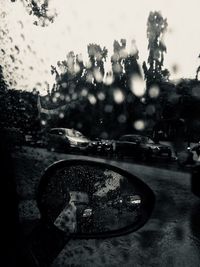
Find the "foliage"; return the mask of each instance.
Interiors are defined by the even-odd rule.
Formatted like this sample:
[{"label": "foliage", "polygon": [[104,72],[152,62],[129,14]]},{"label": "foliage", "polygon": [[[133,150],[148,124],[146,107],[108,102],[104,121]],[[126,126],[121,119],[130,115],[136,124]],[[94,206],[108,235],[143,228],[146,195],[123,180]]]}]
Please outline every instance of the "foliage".
[{"label": "foliage", "polygon": [[[185,133],[187,136],[192,135],[190,128],[200,134],[200,126],[197,127],[200,113],[199,109],[200,89],[198,78],[199,67],[197,70],[196,80],[182,80],[176,85],[169,81],[169,71],[164,68],[164,54],[167,50],[164,41],[164,35],[167,29],[167,20],[163,18],[159,12],[150,12],[147,23],[147,33],[149,54],[147,62],[143,62],[143,69],[146,81],[147,89],[145,94],[137,95],[135,91],[137,85],[133,86],[132,82],[135,76],[143,83],[141,69],[138,62],[139,54],[134,39],[131,44],[131,51],[127,51],[127,43],[125,39],[118,40],[114,40],[113,45],[113,52],[109,60],[107,47],[102,47],[98,44],[92,43],[88,44],[87,48],[88,56],[88,62],[84,63],[81,55],[76,55],[73,50],[69,52],[64,60],[58,61],[56,66],[51,66],[51,72],[55,77],[55,82],[52,88],[48,92],[46,96],[40,97],[42,109],[37,109],[37,99],[38,97],[36,92],[31,93],[13,90],[8,90],[3,76],[3,72],[0,65],[0,102],[1,126],[19,128],[26,132],[34,132],[41,128],[52,127],[60,127],[73,128],[79,130],[84,134],[92,138],[98,137],[103,138],[116,138],[123,134],[137,132],[151,131],[158,123],[165,121],[163,128],[170,129],[175,127],[177,121],[184,121]],[[31,11],[40,18],[45,17],[48,5],[48,1],[44,1],[45,4],[39,8],[35,1],[31,1]],[[107,72],[105,66],[105,62],[110,60],[112,71]],[[136,121],[141,121],[145,127],[138,129],[134,126]],[[150,93],[152,88],[157,91],[156,95]],[[145,87],[145,84],[140,85]]]},{"label": "foliage", "polygon": [[167,50],[164,41],[164,35],[167,29],[168,24],[166,19],[163,18],[160,12],[154,11],[156,12],[150,12],[147,23],[147,31],[148,45],[149,55],[148,59],[149,69],[144,61],[143,66],[143,67],[145,75],[146,78],[149,83],[160,81],[169,77],[169,71],[165,69],[164,71],[163,69],[164,57],[164,52],[165,54]]},{"label": "foliage", "polygon": [[[195,77],[197,81],[198,79],[198,78],[200,70],[200,66],[199,65],[196,71],[196,77]],[[198,57],[199,59],[200,57],[200,53]]]},{"label": "foliage", "polygon": [[[113,137],[122,133],[127,130],[127,122],[131,123],[133,118],[137,117],[137,110],[141,103],[132,93],[130,87],[130,80],[134,74],[141,75],[140,68],[137,61],[139,57],[137,48],[133,40],[130,54],[126,50],[126,39],[121,39],[120,43],[115,40],[113,44],[113,54],[111,58],[113,73],[106,73],[104,64],[107,59],[108,52],[106,48],[94,43],[88,45],[88,63],[84,65],[81,55],[75,55],[73,51],[68,53],[65,60],[57,63],[57,66],[51,66],[52,74],[55,75],[55,83],[51,91],[48,96],[48,100],[44,102],[43,106],[50,107],[57,107],[68,104],[68,108],[64,113],[64,117],[55,121],[55,116],[51,121],[51,126],[54,124],[61,126],[77,128],[88,135],[96,137],[100,135],[105,138],[109,136]],[[116,100],[116,94],[121,95],[121,99]],[[128,126],[130,130],[134,130],[133,126]],[[92,130],[90,125],[93,125]],[[119,130],[116,132],[116,127]]]},{"label": "foliage", "polygon": [[[57,15],[55,11],[51,15],[49,12],[49,0],[44,0],[40,1],[36,0],[20,0],[23,4],[29,15],[33,15],[36,19],[34,22],[35,25],[45,27],[49,25],[49,23],[53,23]],[[11,0],[12,2],[16,2],[16,0]]]}]

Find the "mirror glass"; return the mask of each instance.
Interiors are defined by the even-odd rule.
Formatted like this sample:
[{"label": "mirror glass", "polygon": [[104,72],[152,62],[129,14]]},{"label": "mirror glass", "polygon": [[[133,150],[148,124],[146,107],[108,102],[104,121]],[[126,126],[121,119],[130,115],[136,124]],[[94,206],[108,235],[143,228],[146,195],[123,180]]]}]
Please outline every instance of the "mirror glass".
[{"label": "mirror glass", "polygon": [[86,164],[75,165],[59,168],[52,172],[42,189],[40,196],[41,213],[45,216],[47,220],[54,224],[57,228],[65,232],[82,234],[91,233],[99,233],[113,231],[125,228],[130,225],[136,227],[149,217],[149,210],[146,203],[147,192],[145,186],[142,186],[136,179],[131,180],[117,172],[110,169],[104,166],[94,166]]}]

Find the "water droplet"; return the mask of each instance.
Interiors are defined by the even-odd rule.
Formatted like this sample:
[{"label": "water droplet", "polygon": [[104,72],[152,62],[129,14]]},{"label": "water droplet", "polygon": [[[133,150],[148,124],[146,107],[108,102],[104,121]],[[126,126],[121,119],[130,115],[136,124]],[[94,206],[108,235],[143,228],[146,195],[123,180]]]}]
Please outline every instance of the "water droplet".
[{"label": "water droplet", "polygon": [[114,101],[118,104],[122,103],[124,100],[124,95],[122,91],[120,90],[122,89],[115,89],[113,93],[114,99]]},{"label": "water droplet", "polygon": [[148,105],[146,108],[146,113],[151,116],[152,115],[155,113],[156,109],[154,105]]},{"label": "water droplet", "polygon": [[107,85],[111,85],[113,83],[114,79],[113,74],[112,73],[108,73],[105,78],[104,84],[105,83]]},{"label": "water droplet", "polygon": [[45,120],[41,120],[41,123],[43,126],[46,125],[47,122]]},{"label": "water droplet", "polygon": [[113,106],[111,105],[106,105],[104,110],[106,111],[104,112],[111,113],[113,109]]},{"label": "water droplet", "polygon": [[94,95],[90,94],[91,95],[88,95],[89,102],[93,105],[97,104],[96,103],[96,99]]},{"label": "water droplet", "polygon": [[83,90],[82,88],[81,95],[82,96],[84,97],[88,95],[88,91],[85,87]]},{"label": "water droplet", "polygon": [[126,121],[126,116],[123,114],[121,114],[118,118],[119,123],[125,123]]},{"label": "water droplet", "polygon": [[94,70],[93,74],[97,82],[102,82],[103,78],[103,76],[99,70],[97,69],[95,70]]},{"label": "water droplet", "polygon": [[134,127],[136,130],[140,130],[140,131],[144,130],[145,126],[145,124],[143,120],[138,120],[134,122]]},{"label": "water droplet", "polygon": [[64,114],[65,113],[61,112],[60,111],[59,116],[62,120],[64,118]]},{"label": "water droplet", "polygon": [[137,97],[142,97],[144,94],[146,89],[146,85],[144,80],[143,80],[141,76],[137,75],[133,75],[131,78],[130,84],[130,88],[134,95],[139,96]]},{"label": "water droplet", "polygon": [[156,85],[152,86],[149,90],[149,96],[152,98],[157,98],[159,96],[160,90],[158,86]]},{"label": "water droplet", "polygon": [[99,92],[97,96],[99,100],[103,101],[105,98],[105,94],[101,92],[100,93]]}]

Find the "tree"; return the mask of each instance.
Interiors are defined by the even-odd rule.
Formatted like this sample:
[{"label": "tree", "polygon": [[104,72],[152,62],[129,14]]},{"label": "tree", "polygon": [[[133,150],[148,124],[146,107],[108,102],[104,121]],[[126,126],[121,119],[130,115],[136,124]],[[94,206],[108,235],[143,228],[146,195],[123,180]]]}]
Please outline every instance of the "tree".
[{"label": "tree", "polygon": [[131,51],[126,57],[124,60],[124,70],[127,77],[129,78],[133,75],[137,74],[137,75],[141,76],[141,73],[139,65],[137,61],[139,58],[139,52],[136,46],[135,41],[136,40],[132,40],[132,44]]},{"label": "tree", "polygon": [[[196,71],[196,75],[195,79],[198,80],[198,76],[200,71],[200,67],[199,65]],[[200,57],[200,53],[198,57],[199,59]]]},{"label": "tree", "polygon": [[156,12],[150,12],[147,23],[147,30],[148,46],[149,54],[148,59],[149,69],[147,66],[146,62],[143,63],[143,67],[146,79],[147,79],[148,83],[160,81],[165,80],[169,75],[169,71],[165,69],[164,71],[163,69],[164,57],[164,52],[165,54],[167,50],[164,41],[164,35],[167,29],[168,24],[167,23],[167,19],[163,18],[160,12],[154,11]]},{"label": "tree", "polygon": [[7,85],[4,78],[3,74],[3,70],[1,64],[0,67],[0,93],[5,92],[7,89]]},{"label": "tree", "polygon": [[67,55],[65,60],[57,62],[57,67],[53,66],[51,66],[51,71],[52,75],[55,75],[55,83],[53,87],[51,92],[52,96],[53,97],[55,93],[57,93],[62,94],[61,98],[63,98],[63,96],[70,95],[72,96],[77,90],[83,76],[84,71],[85,67],[83,63],[81,55],[75,55],[73,51],[70,51]]},{"label": "tree", "polygon": [[[45,27],[49,25],[49,23],[53,23],[55,18],[57,15],[57,13],[55,11],[51,14],[49,14],[49,4],[50,0],[39,0],[41,1],[35,0],[20,0],[23,4],[25,8],[29,15],[33,15],[36,19],[34,22],[35,25]],[[11,0],[12,2],[16,2],[16,0]]]},{"label": "tree", "polygon": [[113,45],[113,54],[111,58],[112,69],[115,79],[116,80],[120,80],[124,71],[124,61],[127,56],[126,49],[126,40],[121,38],[120,43],[116,40],[114,40]]},{"label": "tree", "polygon": [[88,54],[90,62],[90,68],[86,71],[89,73],[94,77],[94,81],[95,83],[102,82],[105,72],[104,67],[104,63],[106,60],[108,51],[106,48],[106,47],[101,48],[100,45],[99,45],[92,43],[93,44],[89,44],[87,48],[88,50]]},{"label": "tree", "polygon": [[0,123],[1,127],[4,126],[4,125],[7,120],[7,111],[6,113],[7,107],[6,100],[7,100],[6,96],[7,90],[7,85],[4,78],[3,74],[3,70],[1,64],[0,66]]}]

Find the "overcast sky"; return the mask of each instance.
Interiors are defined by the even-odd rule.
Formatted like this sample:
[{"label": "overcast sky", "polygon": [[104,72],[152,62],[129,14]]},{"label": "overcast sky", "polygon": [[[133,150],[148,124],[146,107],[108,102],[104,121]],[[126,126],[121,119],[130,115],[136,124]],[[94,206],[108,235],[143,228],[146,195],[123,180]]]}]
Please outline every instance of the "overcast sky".
[{"label": "overcast sky", "polygon": [[[141,63],[148,58],[146,31],[146,25],[148,16],[150,11],[161,11],[164,18],[167,18],[168,24],[168,31],[165,36],[165,41],[167,48],[167,54],[165,55],[164,66],[170,70],[172,79],[186,77],[195,77],[195,73],[200,61],[198,57],[200,53],[200,25],[199,21],[200,1],[196,0],[185,1],[181,0],[139,0],[141,1],[127,0],[120,1],[116,0],[75,0],[71,1],[67,0],[51,0],[50,11],[54,12],[55,8],[58,15],[55,20],[55,22],[47,27],[39,27],[34,25],[34,17],[29,15],[26,11],[20,0],[14,3],[8,0],[1,0],[0,7],[0,23],[1,27],[0,36],[2,41],[0,49],[4,49],[0,54],[1,63],[4,67],[4,72],[6,76],[7,80],[14,79],[16,83],[15,88],[20,88],[30,90],[37,85],[37,89],[46,90],[46,82],[52,85],[53,81],[50,71],[50,65],[56,65],[57,60],[64,60],[67,53],[72,50],[76,53],[82,53],[85,59],[87,54],[87,43],[94,42],[107,47],[112,53],[112,45],[114,39],[126,38],[129,46],[132,39],[135,39],[139,52],[140,61]],[[178,65],[177,73],[173,72],[173,65]],[[14,54],[14,59],[9,57]],[[37,83],[43,84],[39,87]]]}]

